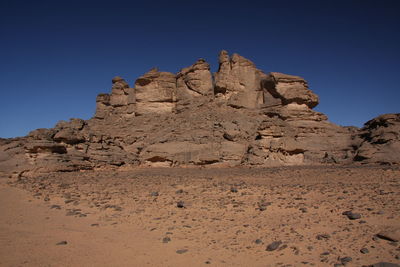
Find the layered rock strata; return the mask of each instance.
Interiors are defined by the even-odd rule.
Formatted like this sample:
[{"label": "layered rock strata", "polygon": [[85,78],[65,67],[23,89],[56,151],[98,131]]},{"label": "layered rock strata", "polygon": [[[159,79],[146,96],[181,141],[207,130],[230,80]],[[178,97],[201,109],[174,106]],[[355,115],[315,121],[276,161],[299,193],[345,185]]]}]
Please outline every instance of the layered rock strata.
[{"label": "layered rock strata", "polygon": [[33,131],[26,137],[10,139],[0,139],[0,172],[18,175],[56,171],[69,171],[109,167],[134,166],[177,166],[198,165],[221,166],[265,166],[366,163],[400,164],[400,114],[388,114],[380,116],[366,123],[364,128],[342,127],[329,122],[324,114],[314,111],[319,101],[318,96],[308,88],[307,82],[301,77],[274,72],[266,73],[256,68],[253,62],[237,54],[230,56],[223,50],[219,56],[219,68],[217,73],[212,74],[208,63],[201,59],[176,74],[153,69],[137,79],[132,87],[121,77],[112,78],[111,94],[98,94],[95,116],[89,120],[72,119],[68,122],[61,121],[53,129],[40,129]]},{"label": "layered rock strata", "polygon": [[95,118],[99,119],[103,119],[108,116],[112,116],[114,115],[119,116],[130,117],[134,116],[136,99],[135,98],[135,89],[129,87],[128,83],[122,78],[117,76],[112,79],[112,83],[111,94],[99,94],[96,99],[96,109]]}]

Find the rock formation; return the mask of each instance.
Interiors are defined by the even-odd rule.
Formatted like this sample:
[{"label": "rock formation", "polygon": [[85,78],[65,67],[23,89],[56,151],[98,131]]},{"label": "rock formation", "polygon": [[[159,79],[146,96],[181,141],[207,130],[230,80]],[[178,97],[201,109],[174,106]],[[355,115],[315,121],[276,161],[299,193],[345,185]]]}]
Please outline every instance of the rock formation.
[{"label": "rock formation", "polygon": [[139,115],[149,113],[163,113],[168,112],[170,113],[174,110],[176,101],[176,78],[173,73],[165,72],[160,72],[156,69],[153,69],[148,72],[142,76],[137,79],[135,83],[136,105],[136,113]]},{"label": "rock formation", "polygon": [[130,117],[134,116],[135,106],[135,93],[134,89],[129,87],[128,83],[122,78],[117,76],[112,79],[112,86],[110,95],[106,94],[98,94],[96,101],[96,109],[95,118],[102,119],[108,116],[116,115],[119,116]]},{"label": "rock formation", "polygon": [[217,73],[215,73],[215,89],[216,97],[224,99],[229,106],[240,108],[248,108],[252,109],[259,108],[264,103],[263,94],[264,92],[261,81],[267,77],[262,71],[259,71],[251,61],[237,54],[233,54],[231,58],[226,51],[221,51],[219,57],[219,69]]},{"label": "rock formation", "polygon": [[358,149],[354,160],[364,162],[373,163],[375,162],[392,164],[400,162],[400,114],[386,114],[377,117],[367,122],[363,128],[358,133],[355,144]]},{"label": "rock formation", "polygon": [[109,166],[175,166],[198,165],[225,166],[271,166],[327,164],[360,164],[367,163],[400,164],[400,114],[388,114],[380,116],[366,123],[364,128],[342,127],[329,122],[324,114],[312,110],[318,103],[318,96],[309,89],[306,81],[300,77],[274,72],[266,73],[256,68],[253,62],[237,54],[230,56],[223,50],[219,56],[219,68],[217,73],[211,74],[209,64],[202,59],[175,74],[152,69],[136,80],[133,88],[121,77],[112,78],[111,94],[99,94],[96,100],[97,104],[95,116],[89,120],[72,119],[68,122],[61,121],[53,129],[40,129],[33,131],[26,137],[10,139],[0,139],[0,172],[18,175],[33,173],[102,168]]}]

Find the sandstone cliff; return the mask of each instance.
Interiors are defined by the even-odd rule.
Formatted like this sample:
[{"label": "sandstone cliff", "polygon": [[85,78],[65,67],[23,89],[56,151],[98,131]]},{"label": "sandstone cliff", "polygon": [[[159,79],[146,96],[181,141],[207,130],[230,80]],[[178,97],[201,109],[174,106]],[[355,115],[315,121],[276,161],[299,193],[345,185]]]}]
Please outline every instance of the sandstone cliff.
[{"label": "sandstone cliff", "polygon": [[225,50],[219,54],[219,68],[216,74],[211,74],[209,64],[202,59],[174,74],[153,69],[137,79],[132,87],[121,77],[112,78],[111,94],[98,94],[95,116],[89,120],[72,119],[68,122],[61,121],[53,129],[40,129],[33,131],[26,137],[11,139],[0,139],[0,171],[8,174],[25,175],[33,172],[70,171],[99,168],[110,166],[176,166],[199,165],[224,166],[264,166],[367,163],[400,164],[400,114],[389,114],[380,116],[366,123],[364,128],[342,127],[329,122],[324,114],[312,110],[318,103],[318,96],[309,89],[306,81],[300,77],[274,72],[266,73],[256,68],[253,62],[237,54],[230,56]]}]

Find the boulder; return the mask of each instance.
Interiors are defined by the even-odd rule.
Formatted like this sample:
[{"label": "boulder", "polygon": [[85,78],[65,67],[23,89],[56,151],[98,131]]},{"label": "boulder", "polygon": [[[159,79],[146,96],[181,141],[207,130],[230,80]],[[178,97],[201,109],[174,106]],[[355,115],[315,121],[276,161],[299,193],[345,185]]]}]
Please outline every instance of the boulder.
[{"label": "boulder", "polygon": [[400,240],[400,227],[396,227],[391,226],[387,227],[383,230],[377,234],[377,237],[393,242],[399,242]]}]

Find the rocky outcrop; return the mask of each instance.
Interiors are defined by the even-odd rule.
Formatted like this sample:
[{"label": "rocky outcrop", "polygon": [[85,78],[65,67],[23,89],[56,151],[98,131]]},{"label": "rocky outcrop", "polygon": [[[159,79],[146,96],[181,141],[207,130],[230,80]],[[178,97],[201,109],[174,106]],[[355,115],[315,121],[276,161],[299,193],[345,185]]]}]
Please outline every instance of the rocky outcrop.
[{"label": "rocky outcrop", "polygon": [[126,117],[133,117],[135,110],[135,94],[134,89],[129,87],[128,83],[121,77],[117,76],[112,79],[112,83],[111,94],[99,94],[96,99],[96,109],[95,118],[104,119],[105,117],[114,115]]},{"label": "rocky outcrop", "polygon": [[215,73],[215,87],[214,89],[216,98],[220,98],[226,101],[229,106],[240,108],[253,108],[251,109],[259,108],[264,102],[263,91],[261,81],[267,76],[261,71],[256,68],[253,62],[237,54],[233,54],[231,58],[225,50],[224,50],[220,52],[219,59],[219,68],[217,73]]},{"label": "rocky outcrop", "polygon": [[304,104],[305,105],[310,108],[313,108],[317,106],[319,101],[318,96],[309,90],[307,82],[303,78],[296,76],[284,74],[276,72],[271,72],[262,82],[264,87],[272,96],[281,100],[281,104],[286,105],[293,103],[300,105]]},{"label": "rocky outcrop", "polygon": [[81,143],[85,141],[85,137],[83,135],[81,130],[83,129],[86,124],[84,120],[80,119],[71,119],[70,122],[61,121],[57,124],[55,128],[57,132],[56,132],[52,138],[54,141],[58,142],[62,142],[68,144],[76,144]]},{"label": "rocky outcrop", "polygon": [[111,94],[98,94],[95,116],[91,120],[72,119],[67,122],[61,121],[53,129],[40,129],[33,131],[26,137],[11,139],[0,139],[0,174],[27,175],[35,173],[129,166],[160,166],[167,167],[193,165],[224,166],[271,166],[327,164],[354,164],[365,163],[400,164],[400,114],[386,114],[367,122],[361,130],[355,127],[342,127],[329,122],[324,114],[312,110],[318,103],[318,96],[309,89],[306,81],[300,77],[275,72],[265,73],[255,67],[254,63],[237,54],[230,56],[223,50],[219,57],[219,71],[212,76],[208,63],[201,59],[176,74],[153,69],[137,79],[132,89],[122,77],[112,78]]},{"label": "rocky outcrop", "polygon": [[189,95],[194,96],[209,96],[213,95],[213,82],[212,75],[210,71],[210,65],[203,59],[198,59],[197,62],[190,66],[181,70],[177,75],[177,88],[178,92]]},{"label": "rocky outcrop", "polygon": [[142,76],[137,79],[135,83],[136,95],[136,113],[140,115],[148,113],[163,113],[168,112],[170,113],[174,110],[176,101],[176,78],[173,73],[165,72],[160,72],[156,69],[153,69],[148,72]]},{"label": "rocky outcrop", "polygon": [[377,162],[384,164],[392,164],[400,162],[400,114],[384,114],[373,119],[367,122],[356,137],[353,145],[358,148],[355,160],[366,163]]},{"label": "rocky outcrop", "polygon": [[182,112],[186,108],[190,106],[194,102],[199,101],[203,101],[208,98],[212,98],[214,86],[213,85],[213,79],[212,75],[210,71],[210,65],[203,59],[199,59],[192,65],[186,68],[181,69],[181,71],[177,74],[176,78],[177,92],[177,101],[176,112]]},{"label": "rocky outcrop", "polygon": [[252,162],[262,165],[291,165],[331,163],[347,163],[351,162],[354,154],[351,144],[351,134],[350,130],[325,121],[306,120],[308,119],[287,121],[278,118],[267,119],[262,122],[258,130],[258,136],[249,154]]}]

